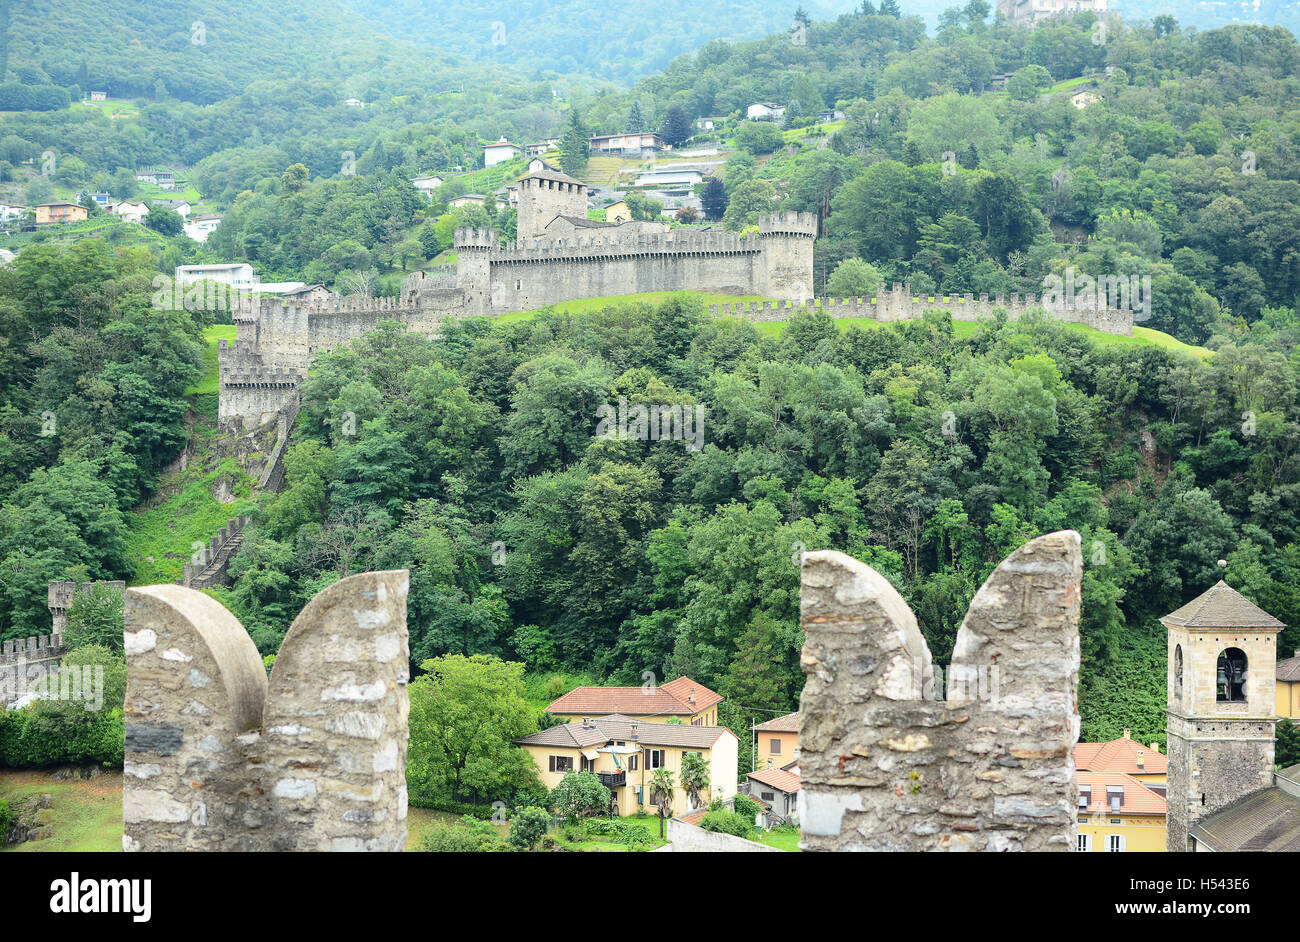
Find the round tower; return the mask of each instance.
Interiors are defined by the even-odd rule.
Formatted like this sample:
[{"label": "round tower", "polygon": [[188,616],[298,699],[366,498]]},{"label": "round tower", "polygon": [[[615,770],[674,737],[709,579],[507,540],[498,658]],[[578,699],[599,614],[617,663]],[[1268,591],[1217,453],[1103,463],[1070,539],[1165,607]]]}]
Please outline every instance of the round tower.
[{"label": "round tower", "polygon": [[497,247],[498,237],[494,229],[483,228],[461,228],[454,231],[454,246],[457,253],[457,287],[462,290],[465,301],[465,314],[488,314],[491,309],[491,253]]},{"label": "round tower", "polygon": [[801,303],[813,297],[813,245],[817,232],[817,219],[814,213],[786,211],[759,217],[760,258],[756,281],[760,292],[771,298]]},{"label": "round tower", "polygon": [[1221,581],[1200,596],[1160,620],[1168,631],[1167,717],[1168,750],[1167,819],[1167,851],[1189,851],[1189,833],[1201,818],[1246,796],[1271,786],[1274,766],[1276,638],[1285,625]]}]

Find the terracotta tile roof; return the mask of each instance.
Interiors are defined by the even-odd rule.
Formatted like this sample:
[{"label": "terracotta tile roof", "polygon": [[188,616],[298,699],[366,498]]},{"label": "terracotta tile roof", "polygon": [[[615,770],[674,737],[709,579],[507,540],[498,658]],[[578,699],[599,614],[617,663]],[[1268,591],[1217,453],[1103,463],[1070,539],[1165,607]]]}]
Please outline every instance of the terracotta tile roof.
[{"label": "terracotta tile roof", "polygon": [[707,814],[709,809],[706,807],[678,817],[678,820],[688,824],[694,825],[698,827],[703,818]]},{"label": "terracotta tile roof", "polygon": [[706,709],[722,701],[722,696],[687,677],[683,676],[660,686],[660,689],[666,691],[691,708],[696,712]]},{"label": "terracotta tile roof", "polygon": [[801,786],[800,776],[781,769],[765,769],[754,772],[747,773],[747,777],[763,784],[768,785],[788,794],[792,794],[798,791]]},{"label": "terracotta tile roof", "polygon": [[[1122,773],[1079,771],[1075,775],[1081,790],[1090,789],[1090,799],[1086,812],[1093,814],[1152,815],[1164,816],[1166,812],[1166,799],[1136,779]],[[1123,788],[1123,799],[1119,812],[1112,812],[1107,796],[1108,788],[1117,786]]]},{"label": "terracotta tile roof", "polygon": [[1278,662],[1276,670],[1276,680],[1287,682],[1300,682],[1300,651],[1294,657]]},{"label": "terracotta tile roof", "polygon": [[1162,623],[1183,627],[1202,628],[1282,628],[1284,624],[1260,608],[1221,580],[1200,596],[1161,619]]},{"label": "terracotta tile roof", "polygon": [[1242,851],[1300,852],[1300,798],[1275,787],[1263,790],[1231,804],[1203,818],[1191,828],[1191,835],[1220,852]]},{"label": "terracotta tile roof", "polygon": [[556,726],[513,741],[520,745],[542,745],[566,748],[586,748],[614,741],[621,741],[647,746],[669,746],[699,749],[711,748],[722,735],[733,735],[726,727],[657,723],[636,720],[624,715],[615,714],[591,718],[589,722],[576,721]]},{"label": "terracotta tile roof", "polygon": [[751,727],[754,731],[789,732],[799,732],[799,715],[796,711]]},{"label": "terracotta tile roof", "polygon": [[[1132,775],[1167,773],[1167,756],[1128,737],[1122,737],[1105,743],[1077,743],[1074,750],[1076,769],[1098,772],[1117,772]],[[1143,755],[1144,767],[1139,767],[1137,761],[1139,752]]]},{"label": "terracotta tile roof", "polygon": [[[545,711],[554,714],[571,714],[593,716],[616,714],[639,715],[692,716],[722,700],[721,696],[687,678],[683,677],[668,683],[653,687],[578,687],[550,703]],[[692,704],[688,699],[692,694],[696,701]]]}]

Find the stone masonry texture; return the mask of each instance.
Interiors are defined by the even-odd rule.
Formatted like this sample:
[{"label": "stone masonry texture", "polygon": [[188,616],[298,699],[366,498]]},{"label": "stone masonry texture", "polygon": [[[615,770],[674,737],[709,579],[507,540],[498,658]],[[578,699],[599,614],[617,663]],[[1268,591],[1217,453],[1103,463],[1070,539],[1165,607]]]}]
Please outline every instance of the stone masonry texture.
[{"label": "stone masonry texture", "polygon": [[281,646],[270,680],[247,632],[234,616],[211,597],[177,584],[128,589],[125,610],[125,647],[128,669],[124,779],[124,849],[131,851],[403,850],[407,838],[405,768],[408,734],[409,651],[406,624],[407,570],[353,575],[320,592],[299,614]]},{"label": "stone masonry texture", "polygon": [[978,591],[958,632],[945,695],[913,613],[892,585],[871,567],[835,550],[805,553],[802,569],[803,668],[807,677],[800,708],[800,818],[803,849],[835,851],[1073,851],[1076,840],[1077,791],[1071,750],[1078,736],[1077,687],[1080,656],[1078,629],[1082,567],[1079,534],[1063,530],[1032,540],[1002,562]]}]

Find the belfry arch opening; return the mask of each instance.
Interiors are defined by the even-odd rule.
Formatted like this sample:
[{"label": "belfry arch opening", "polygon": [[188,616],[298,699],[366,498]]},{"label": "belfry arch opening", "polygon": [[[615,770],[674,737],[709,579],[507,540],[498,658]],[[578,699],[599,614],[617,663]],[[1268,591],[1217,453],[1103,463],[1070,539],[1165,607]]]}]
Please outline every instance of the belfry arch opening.
[{"label": "belfry arch opening", "polygon": [[1181,645],[1176,645],[1174,655],[1174,692],[1176,701],[1181,702],[1183,690],[1183,656]]},{"label": "belfry arch opening", "polygon": [[1245,689],[1247,666],[1247,656],[1241,649],[1233,647],[1221,651],[1217,659],[1216,696],[1217,702],[1244,702],[1246,698]]}]

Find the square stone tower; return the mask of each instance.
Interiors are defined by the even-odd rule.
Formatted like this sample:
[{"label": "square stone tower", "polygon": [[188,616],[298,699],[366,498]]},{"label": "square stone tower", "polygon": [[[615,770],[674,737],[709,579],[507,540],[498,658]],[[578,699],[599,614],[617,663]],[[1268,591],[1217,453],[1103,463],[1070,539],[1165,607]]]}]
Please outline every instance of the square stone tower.
[{"label": "square stone tower", "polygon": [[1167,723],[1168,742],[1167,851],[1188,851],[1189,831],[1197,821],[1216,810],[1272,785],[1274,761],[1276,637],[1285,625],[1249,601],[1221,580],[1199,597],[1161,619],[1168,631]]},{"label": "square stone tower", "polygon": [[569,216],[586,220],[588,195],[586,185],[559,170],[540,158],[534,158],[529,164],[529,172],[518,181],[517,238],[522,242],[540,237],[548,225],[558,216]]}]

